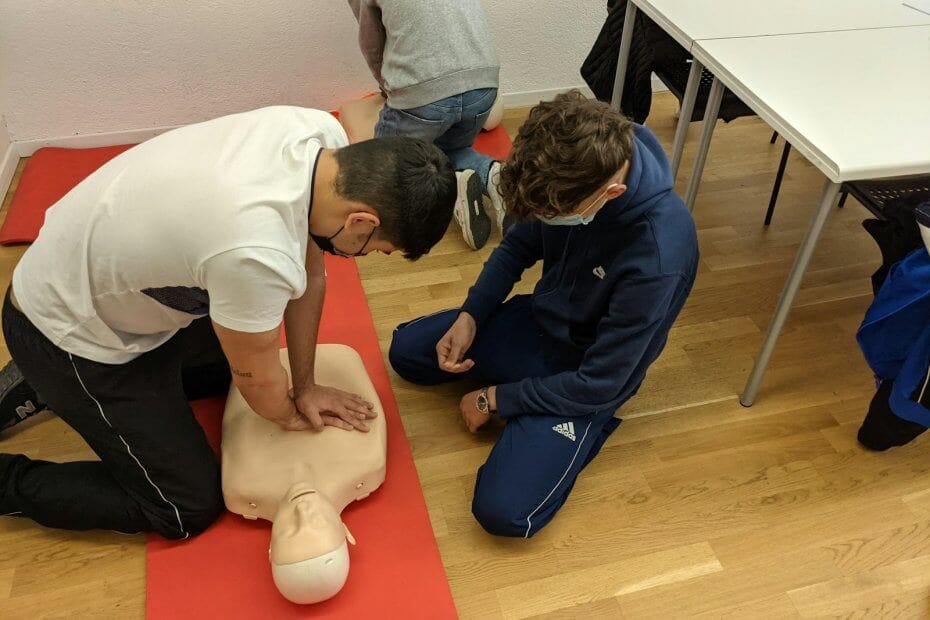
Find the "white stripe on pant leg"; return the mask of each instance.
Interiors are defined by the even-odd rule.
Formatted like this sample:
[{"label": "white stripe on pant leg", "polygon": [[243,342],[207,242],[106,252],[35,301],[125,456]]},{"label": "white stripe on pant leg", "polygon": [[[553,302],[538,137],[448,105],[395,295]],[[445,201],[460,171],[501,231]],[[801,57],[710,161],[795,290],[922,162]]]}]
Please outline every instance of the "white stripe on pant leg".
[{"label": "white stripe on pant leg", "polygon": [[920,394],[917,399],[917,403],[920,404],[924,397],[928,384],[930,381],[930,367],[928,367],[927,375],[923,384]]},{"label": "white stripe on pant leg", "polygon": [[[177,506],[169,500],[166,497],[158,486],[153,482],[145,468],[139,460],[132,452],[128,444],[122,436],[117,432],[116,434],[125,447],[128,453],[141,469],[146,479],[157,492],[161,499],[173,509],[176,516],[180,531],[183,536],[182,539],[186,539],[189,535],[184,529]],[[111,429],[116,431],[106,416],[100,403],[89,391],[83,381],[74,362],[73,357],[69,352],[69,358],[78,380],[85,393],[94,401],[102,418]]]},{"label": "white stripe on pant leg", "polygon": [[592,422],[589,422],[572,458],[567,468],[557,483],[542,501],[526,518],[528,523],[524,538],[528,538],[531,530],[531,519],[554,493],[564,480],[570,471],[584,443]]}]

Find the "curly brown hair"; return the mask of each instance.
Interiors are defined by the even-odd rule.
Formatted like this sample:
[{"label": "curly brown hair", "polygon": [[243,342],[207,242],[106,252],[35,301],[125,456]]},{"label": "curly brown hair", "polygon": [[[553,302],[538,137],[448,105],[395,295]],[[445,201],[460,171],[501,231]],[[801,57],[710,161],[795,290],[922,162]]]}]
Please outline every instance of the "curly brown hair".
[{"label": "curly brown hair", "polygon": [[622,114],[605,103],[587,98],[578,90],[571,90],[533,108],[514,141],[513,150],[501,167],[499,188],[508,211],[520,220],[554,217],[572,212],[625,164],[633,156],[633,123]]}]

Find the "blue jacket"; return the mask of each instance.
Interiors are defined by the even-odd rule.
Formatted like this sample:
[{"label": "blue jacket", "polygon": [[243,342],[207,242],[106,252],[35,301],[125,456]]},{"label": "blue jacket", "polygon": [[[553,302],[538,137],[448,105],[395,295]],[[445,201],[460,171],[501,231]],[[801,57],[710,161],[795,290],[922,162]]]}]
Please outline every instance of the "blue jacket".
[{"label": "blue jacket", "polygon": [[637,392],[649,365],[658,357],[666,342],[668,333],[691,289],[699,262],[695,225],[681,199],[674,192],[670,168],[662,147],[650,130],[638,124],[635,128],[634,152],[624,194],[606,204],[588,226],[554,226],[535,221],[514,226],[491,256],[461,309],[474,316],[479,328],[504,301],[525,270],[543,259],[543,274],[534,291],[532,307],[551,365],[564,370],[547,377],[532,378],[496,387],[499,416],[506,418],[527,414],[583,415],[615,409]]},{"label": "blue jacket", "polygon": [[857,333],[857,340],[870,367],[880,379],[894,379],[894,384],[889,400],[890,407],[897,416],[930,427],[930,412],[913,399],[913,395],[922,393],[927,387],[927,370],[930,363],[930,272],[930,255],[925,248],[919,247],[893,266],[868,310]]}]

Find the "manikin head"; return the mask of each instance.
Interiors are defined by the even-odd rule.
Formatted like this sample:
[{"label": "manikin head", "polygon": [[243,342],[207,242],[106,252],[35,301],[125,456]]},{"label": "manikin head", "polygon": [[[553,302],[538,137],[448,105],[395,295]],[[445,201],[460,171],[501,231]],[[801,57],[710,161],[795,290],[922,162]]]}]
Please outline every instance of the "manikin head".
[{"label": "manikin head", "polygon": [[307,483],[297,483],[290,488],[281,503],[273,523],[270,556],[274,581],[281,594],[292,602],[302,604],[316,603],[330,598],[340,591],[347,579],[349,568],[347,541],[354,544],[354,540],[342,522],[339,513],[327,497]]},{"label": "manikin head", "polygon": [[533,108],[515,140],[511,153],[502,165],[500,173],[500,190],[509,213],[523,221],[540,220],[553,224],[585,224],[591,222],[606,203],[622,195],[628,189],[625,183],[634,151],[633,123],[605,103],[588,99],[576,90],[558,95],[554,100],[541,103]]},{"label": "manikin head", "polygon": [[414,260],[427,253],[443,236],[450,222],[457,191],[456,178],[448,158],[434,145],[417,139],[398,137],[368,140],[334,150],[323,150],[316,167],[309,225],[310,236],[323,251],[342,256],[360,256],[376,250],[385,253],[401,250],[407,259]]}]

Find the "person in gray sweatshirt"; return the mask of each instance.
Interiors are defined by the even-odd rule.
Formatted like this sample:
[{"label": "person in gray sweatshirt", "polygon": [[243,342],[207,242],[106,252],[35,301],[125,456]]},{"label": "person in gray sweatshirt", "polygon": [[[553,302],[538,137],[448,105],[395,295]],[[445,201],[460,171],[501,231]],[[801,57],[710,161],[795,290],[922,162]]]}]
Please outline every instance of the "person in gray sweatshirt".
[{"label": "person in gray sweatshirt", "polygon": [[480,0],[347,0],[359,23],[359,46],[386,100],[375,129],[375,137],[404,136],[419,138],[436,144],[450,159],[457,171],[458,193],[454,214],[461,227],[465,241],[473,250],[485,246],[492,228],[492,222],[483,205],[483,194],[488,196],[495,215],[495,220],[502,233],[511,223],[497,188],[500,164],[487,156],[476,152],[472,146],[495,102],[499,80],[499,62]]}]

